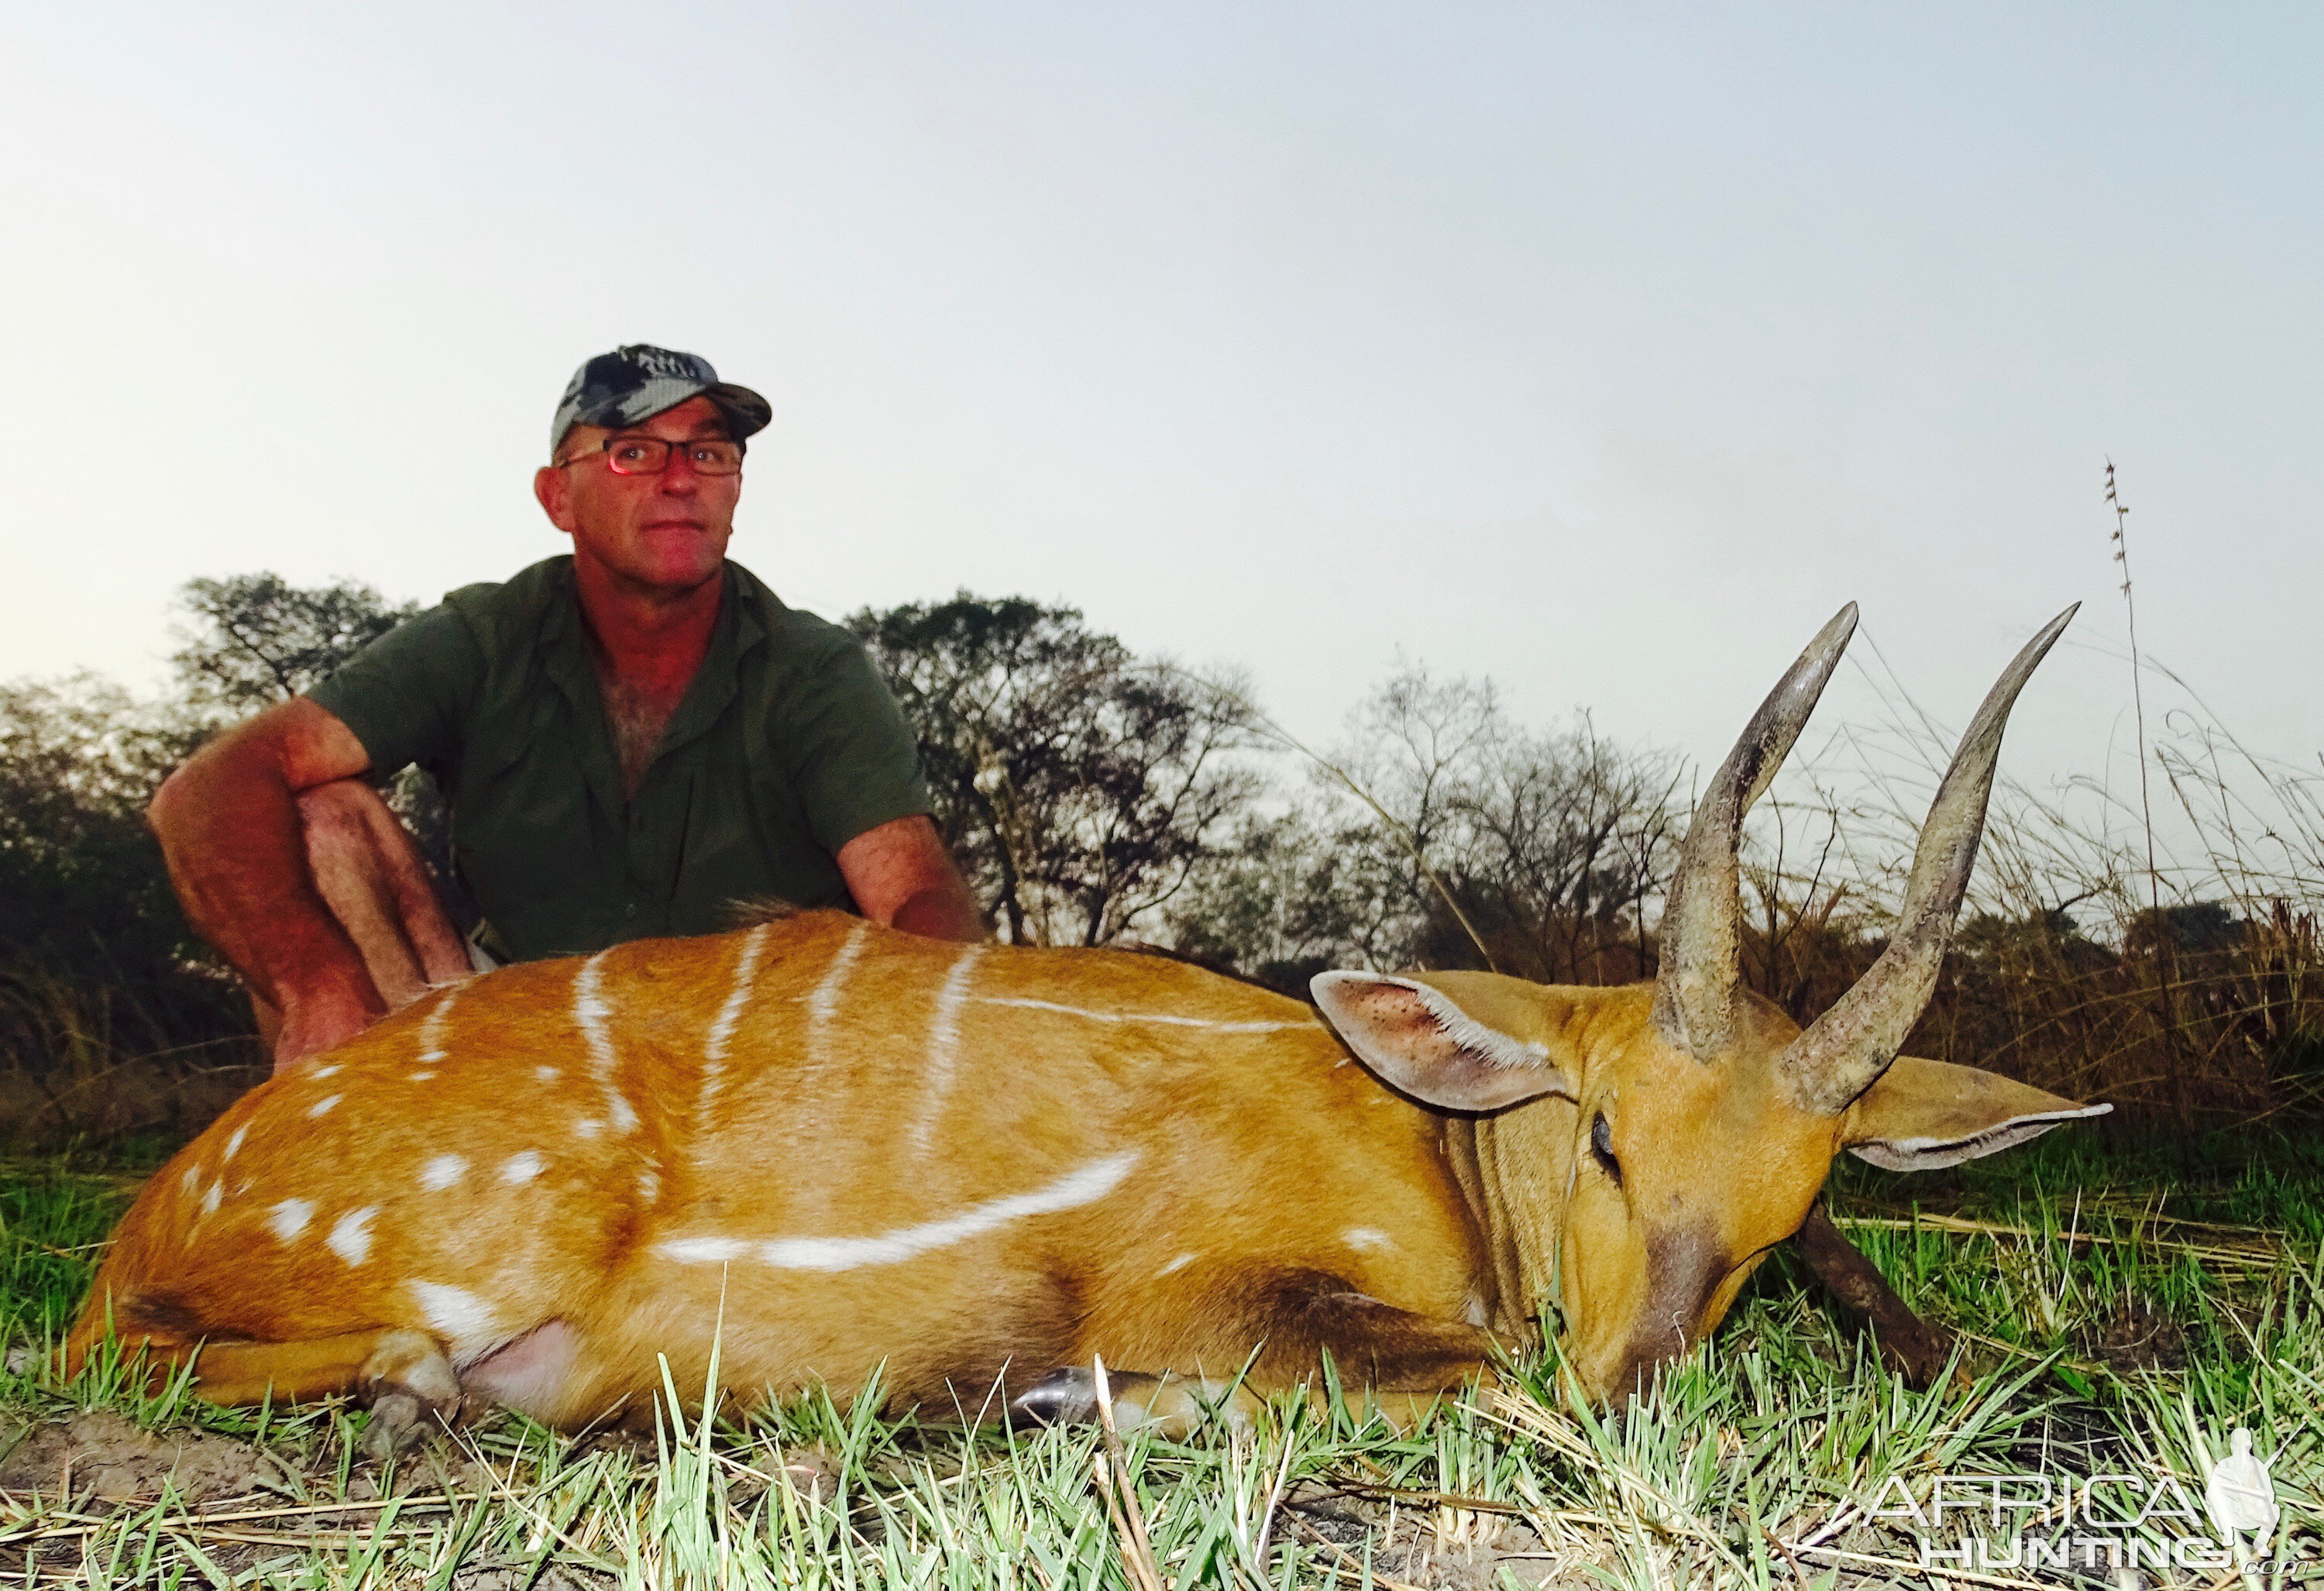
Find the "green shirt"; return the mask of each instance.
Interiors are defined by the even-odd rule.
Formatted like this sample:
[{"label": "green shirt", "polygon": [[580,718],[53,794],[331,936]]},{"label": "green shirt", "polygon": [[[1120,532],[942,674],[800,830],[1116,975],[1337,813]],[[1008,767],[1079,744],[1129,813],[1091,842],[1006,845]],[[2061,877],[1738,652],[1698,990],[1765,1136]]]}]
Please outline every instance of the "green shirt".
[{"label": "green shirt", "polygon": [[862,647],[843,629],[785,606],[752,575],[731,561],[711,644],[632,800],[623,801],[617,756],[573,586],[569,556],[538,563],[504,584],[466,586],[367,648],[309,694],[356,734],[378,775],[417,763],[434,776],[451,809],[454,863],[493,931],[487,946],[517,960],[591,952],[635,937],[714,932],[729,924],[735,902],[776,898],[804,906],[853,906],[834,856],[850,840],[880,823],[931,810],[912,732]]}]

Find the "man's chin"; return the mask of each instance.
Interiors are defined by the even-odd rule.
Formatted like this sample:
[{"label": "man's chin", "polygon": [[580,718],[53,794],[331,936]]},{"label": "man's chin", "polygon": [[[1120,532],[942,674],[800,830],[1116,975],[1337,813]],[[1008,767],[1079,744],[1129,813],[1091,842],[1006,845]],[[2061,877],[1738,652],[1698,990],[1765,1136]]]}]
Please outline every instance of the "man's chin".
[{"label": "man's chin", "polygon": [[723,547],[716,556],[706,556],[706,549],[690,548],[685,556],[632,556],[617,562],[601,561],[602,578],[609,578],[613,585],[667,600],[681,599],[718,578],[724,568]]},{"label": "man's chin", "polygon": [[715,583],[722,572],[724,561],[713,561],[706,566],[696,559],[649,566],[640,574],[639,582],[671,597],[691,593],[706,584]]}]

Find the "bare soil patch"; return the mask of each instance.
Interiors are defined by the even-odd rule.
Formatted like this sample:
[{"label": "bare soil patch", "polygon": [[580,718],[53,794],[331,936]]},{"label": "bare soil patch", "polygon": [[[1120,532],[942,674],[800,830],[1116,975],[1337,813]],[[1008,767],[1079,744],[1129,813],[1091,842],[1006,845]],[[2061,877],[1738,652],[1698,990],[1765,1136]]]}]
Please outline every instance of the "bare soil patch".
[{"label": "bare soil patch", "polygon": [[92,1493],[97,1502],[117,1504],[157,1499],[168,1485],[189,1505],[283,1487],[287,1478],[281,1461],[254,1445],[188,1430],[158,1433],[143,1430],[116,1412],[102,1410],[80,1414],[69,1421],[43,1422],[21,1429],[0,1465],[0,1493],[37,1494],[60,1499]]}]

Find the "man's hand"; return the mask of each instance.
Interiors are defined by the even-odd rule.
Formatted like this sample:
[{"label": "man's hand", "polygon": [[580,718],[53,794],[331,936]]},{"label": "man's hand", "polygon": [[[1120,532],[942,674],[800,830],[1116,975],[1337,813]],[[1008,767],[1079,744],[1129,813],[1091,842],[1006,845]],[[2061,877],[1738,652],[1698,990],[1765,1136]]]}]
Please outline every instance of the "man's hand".
[{"label": "man's hand", "polygon": [[284,1019],[276,1044],[277,1070],[359,1032],[386,1008],[356,946],[320,897],[311,877],[297,798],[300,792],[365,771],[370,760],[361,743],[340,720],[313,703],[300,698],[270,710],[206,745],[162,785],[148,813],[190,924]]},{"label": "man's hand", "polygon": [[875,922],[928,937],[978,943],[987,936],[982,919],[952,858],[928,817],[919,814],[880,824],[845,843],[835,855],[838,865],[861,911]]}]

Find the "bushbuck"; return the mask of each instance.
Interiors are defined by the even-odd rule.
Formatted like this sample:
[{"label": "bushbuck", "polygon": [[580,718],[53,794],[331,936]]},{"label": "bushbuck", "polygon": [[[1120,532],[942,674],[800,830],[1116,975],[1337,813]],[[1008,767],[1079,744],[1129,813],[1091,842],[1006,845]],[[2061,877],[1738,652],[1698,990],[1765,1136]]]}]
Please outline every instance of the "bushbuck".
[{"label": "bushbuck", "polygon": [[1896,1055],[1929,997],[1974,860],[2006,713],[2071,610],[2026,645],[1983,704],[1944,778],[1920,840],[1894,937],[1858,985],[1804,1030],[1738,981],[1738,826],[1799,733],[1855,625],[1852,605],[1826,626],[1766,701],[1699,803],[1672,882],[1653,984],[1550,988],[1489,973],[1326,971],[1305,1004],[1186,965],[1139,953],[940,943],[825,912],[778,916],[724,936],[631,943],[586,958],[515,966],[431,992],[350,1043],[254,1090],[152,1179],[122,1222],[67,1351],[76,1365],[110,1327],[166,1366],[196,1356],[199,1391],[221,1402],[369,1393],[392,1426],[491,1401],[563,1428],[650,1410],[665,1355],[679,1389],[704,1389],[715,1340],[720,1388],[741,1396],[879,1383],[890,1404],[977,1411],[1000,1384],[1035,1419],[1093,1415],[1092,1356],[1122,1368],[1117,1415],[1181,1427],[1240,1375],[1236,1396],[1296,1384],[1332,1355],[1344,1384],[1407,1407],[1478,1375],[1555,1306],[1567,1361],[1592,1394],[1617,1401],[1715,1326],[1761,1256],[1800,1227],[1841,1147],[1891,1169],[1952,1165],[2098,1111],[1972,1068]]}]

